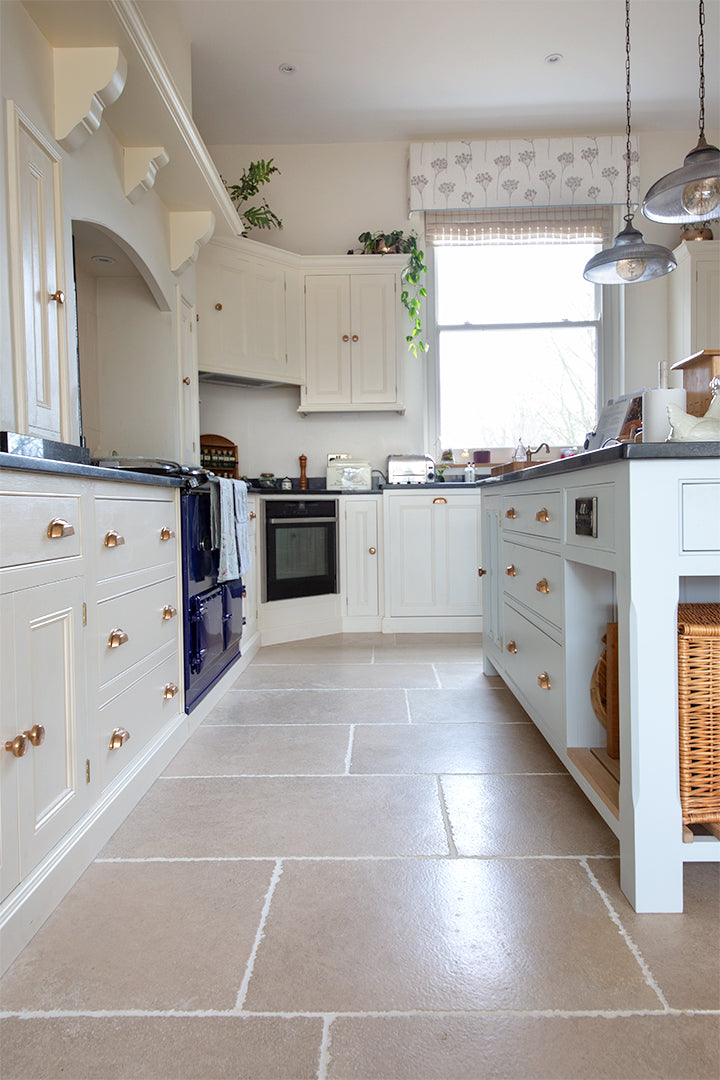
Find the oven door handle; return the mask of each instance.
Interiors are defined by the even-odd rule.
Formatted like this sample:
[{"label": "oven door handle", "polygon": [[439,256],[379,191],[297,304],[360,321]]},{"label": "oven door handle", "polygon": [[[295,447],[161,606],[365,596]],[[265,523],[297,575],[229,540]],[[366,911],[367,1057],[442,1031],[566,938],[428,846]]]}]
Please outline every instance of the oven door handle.
[{"label": "oven door handle", "polygon": [[302,518],[272,518],[268,519],[268,524],[285,526],[310,525],[328,523],[337,523],[337,517],[304,517]]}]

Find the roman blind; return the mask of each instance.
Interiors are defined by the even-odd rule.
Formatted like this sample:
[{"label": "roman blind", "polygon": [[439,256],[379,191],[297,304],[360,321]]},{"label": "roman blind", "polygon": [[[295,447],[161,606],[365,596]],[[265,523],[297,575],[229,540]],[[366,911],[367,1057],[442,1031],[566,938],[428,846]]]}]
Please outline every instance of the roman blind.
[{"label": "roman blind", "polygon": [[447,246],[471,246],[485,244],[519,244],[538,242],[553,244],[593,243],[608,244],[613,232],[613,212],[611,206],[584,206],[475,210],[425,211],[425,239],[427,244]]}]

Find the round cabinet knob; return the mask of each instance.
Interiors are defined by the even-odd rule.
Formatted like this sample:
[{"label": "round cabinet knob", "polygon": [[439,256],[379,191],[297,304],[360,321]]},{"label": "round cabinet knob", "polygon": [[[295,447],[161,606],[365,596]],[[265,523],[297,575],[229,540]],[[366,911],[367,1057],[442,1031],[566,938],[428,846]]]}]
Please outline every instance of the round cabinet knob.
[{"label": "round cabinet knob", "polygon": [[169,682],[164,686],[163,697],[166,701],[173,698],[179,693],[179,688],[173,682]]},{"label": "round cabinet knob", "polygon": [[170,528],[166,526],[161,529],[160,534],[160,541],[166,541],[175,538],[175,532]]},{"label": "round cabinet knob", "polygon": [[487,571],[486,570],[482,568],[478,568],[478,576],[481,577],[486,575]]},{"label": "round cabinet knob", "polygon": [[535,517],[536,521],[545,523],[550,520],[550,516],[548,511],[546,508],[542,508],[536,513]]},{"label": "round cabinet knob", "polygon": [[356,343],[359,339],[358,335],[353,335],[352,337],[352,341]]},{"label": "round cabinet knob", "polygon": [[115,530],[108,530],[104,539],[104,546],[110,548],[125,545],[125,538]]},{"label": "round cabinet knob", "polygon": [[543,672],[537,676],[537,682],[538,686],[542,689],[549,690],[551,687],[550,679],[547,672]]},{"label": "round cabinet knob", "polygon": [[175,607],[169,604],[166,604],[163,609],[162,616],[162,620],[167,620],[171,619],[176,616],[177,612]]},{"label": "round cabinet knob", "polygon": [[114,729],[111,735],[109,745],[109,750],[115,750],[121,748],[130,738],[130,734],[126,729],[119,727]]},{"label": "round cabinet knob", "polygon": [[215,304],[215,309],[216,311],[220,311],[224,308],[223,307],[222,303],[219,302]]},{"label": "round cabinet knob", "polygon": [[74,535],[75,531],[73,526],[64,519],[58,517],[51,520],[47,528],[47,536],[51,539],[55,539]]},{"label": "round cabinet knob", "polygon": [[128,636],[121,628],[116,628],[111,631],[108,640],[108,648],[116,648],[128,641]]},{"label": "round cabinet knob", "polygon": [[17,758],[24,756],[27,751],[29,745],[29,741],[26,735],[22,734],[18,734],[13,740],[6,741],[4,745],[5,750],[11,753]]},{"label": "round cabinet knob", "polygon": [[24,734],[27,738],[33,747],[39,747],[44,743],[46,735],[44,725],[36,724],[29,731],[25,731]]},{"label": "round cabinet knob", "polygon": [[49,299],[56,302],[60,305],[63,305],[65,299],[64,294],[62,290],[57,290],[56,292],[50,295]]},{"label": "round cabinet knob", "polygon": [[348,342],[349,340],[349,335],[346,334],[342,336],[342,341],[344,342]]},{"label": "round cabinet knob", "polygon": [[184,385],[189,386],[190,386],[191,382],[191,380],[189,376],[187,376],[182,379]]},{"label": "round cabinet knob", "polygon": [[376,554],[376,548],[374,547],[370,547],[369,550],[369,554],[374,555]]},{"label": "round cabinet knob", "polygon": [[507,643],[506,648],[507,651],[512,654],[516,654],[518,650],[516,643],[513,639]]},{"label": "round cabinet knob", "polygon": [[509,507],[504,516],[508,519],[515,519],[517,516],[516,510],[512,507]]},{"label": "round cabinet knob", "polygon": [[254,511],[250,511],[248,516],[250,521],[256,518],[256,514]]},{"label": "round cabinet knob", "polygon": [[512,564],[506,567],[506,575],[512,577],[517,576],[517,572],[515,566]]},{"label": "round cabinet knob", "polygon": [[546,578],[542,578],[541,580],[537,582],[535,587],[537,591],[544,594],[548,594],[551,590]]}]

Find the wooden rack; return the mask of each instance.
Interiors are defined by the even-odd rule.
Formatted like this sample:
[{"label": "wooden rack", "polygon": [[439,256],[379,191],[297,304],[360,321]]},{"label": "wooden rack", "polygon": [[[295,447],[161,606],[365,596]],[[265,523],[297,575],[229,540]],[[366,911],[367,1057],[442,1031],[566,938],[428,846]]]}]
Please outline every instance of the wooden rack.
[{"label": "wooden rack", "polygon": [[200,437],[201,452],[200,457],[201,466],[219,476],[234,479],[238,479],[238,463],[237,446],[227,439],[221,436],[213,434],[207,434]]}]

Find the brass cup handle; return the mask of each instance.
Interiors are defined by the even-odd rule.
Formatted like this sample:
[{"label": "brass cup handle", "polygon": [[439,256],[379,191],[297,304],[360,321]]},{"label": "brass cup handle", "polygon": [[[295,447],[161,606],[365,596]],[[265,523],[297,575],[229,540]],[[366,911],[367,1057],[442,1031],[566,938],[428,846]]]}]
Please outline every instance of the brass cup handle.
[{"label": "brass cup handle", "polygon": [[64,304],[65,297],[62,290],[57,290],[52,294],[50,294],[49,299],[56,302],[60,305]]},{"label": "brass cup handle", "polygon": [[173,682],[168,682],[165,686],[163,692],[163,698],[167,700],[171,699],[178,694],[179,688]]},{"label": "brass cup handle", "polygon": [[165,525],[160,532],[160,541],[166,541],[175,538],[175,531]]},{"label": "brass cup handle", "polygon": [[74,526],[64,519],[58,517],[52,519],[47,528],[47,536],[51,539],[55,539],[74,535],[75,531]]},{"label": "brass cup handle", "polygon": [[128,635],[121,628],[116,628],[111,631],[108,640],[108,648],[116,648],[128,641]]},{"label": "brass cup handle", "polygon": [[506,575],[512,577],[517,576],[517,572],[514,563],[506,567]]},{"label": "brass cup handle", "polygon": [[505,517],[509,519],[515,519],[517,516],[516,510],[512,506],[506,510]]},{"label": "brass cup handle", "polygon": [[121,748],[130,738],[130,734],[126,729],[119,727],[114,729],[111,735],[109,745],[109,750],[115,750]]},{"label": "brass cup handle", "polygon": [[348,342],[349,340],[349,335],[346,334],[342,336],[342,341],[344,342]]},{"label": "brass cup handle", "polygon": [[550,516],[548,511],[546,508],[542,508],[535,514],[535,521],[546,523],[550,520]]},{"label": "brass cup handle", "polygon": [[110,548],[125,545],[125,538],[115,530],[109,530],[106,534],[104,540],[104,546]]},{"label": "brass cup handle", "polygon": [[550,679],[547,672],[543,672],[537,676],[537,682],[538,686],[542,689],[549,690],[551,687]]},{"label": "brass cup handle", "polygon": [[481,577],[486,575],[487,571],[486,570],[482,568],[478,568],[478,576]]},{"label": "brass cup handle", "polygon": [[249,520],[252,520],[256,518],[256,514],[254,511],[250,511],[248,516]]},{"label": "brass cup handle", "polygon": [[358,335],[352,335],[352,340],[353,342],[357,342],[359,339]]},{"label": "brass cup handle", "polygon": [[539,593],[548,594],[550,591],[550,587],[548,583],[546,578],[543,578],[537,582],[535,588]]},{"label": "brass cup handle", "polygon": [[29,741],[26,735],[22,734],[18,734],[14,739],[6,741],[4,745],[4,749],[12,753],[17,758],[24,756],[27,751],[29,745]]},{"label": "brass cup handle", "polygon": [[371,547],[367,550],[369,550],[369,554],[374,555],[376,554],[376,549],[375,547]]},{"label": "brass cup handle", "polygon": [[507,651],[512,654],[516,654],[518,651],[516,641],[512,640],[507,643],[506,648]]},{"label": "brass cup handle", "polygon": [[436,497],[432,499],[433,504],[447,504],[447,498],[443,497]]},{"label": "brass cup handle", "polygon": [[46,732],[44,726],[39,724],[35,724],[32,729],[28,730],[23,733],[27,738],[33,747],[39,747],[45,742]]},{"label": "brass cup handle", "polygon": [[163,609],[162,614],[162,619],[167,620],[171,619],[177,615],[177,611],[174,606],[170,604],[166,604]]}]

